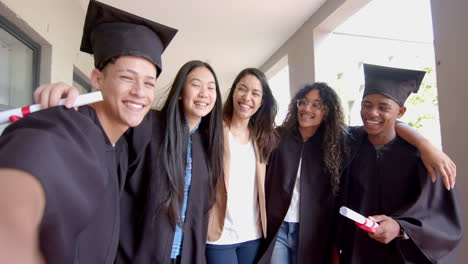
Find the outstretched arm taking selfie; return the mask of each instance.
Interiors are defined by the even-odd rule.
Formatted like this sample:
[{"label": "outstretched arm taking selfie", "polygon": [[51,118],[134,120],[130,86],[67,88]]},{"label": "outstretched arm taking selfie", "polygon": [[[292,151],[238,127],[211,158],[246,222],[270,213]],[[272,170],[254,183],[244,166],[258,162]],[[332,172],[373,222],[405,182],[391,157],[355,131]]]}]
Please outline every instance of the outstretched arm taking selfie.
[{"label": "outstretched arm taking selfie", "polygon": [[45,207],[45,195],[42,187],[38,180],[28,173],[19,170],[9,169],[0,169],[0,211],[2,216],[0,218],[0,263],[25,263],[31,264],[40,263],[44,263],[41,254],[39,246],[39,227]]}]

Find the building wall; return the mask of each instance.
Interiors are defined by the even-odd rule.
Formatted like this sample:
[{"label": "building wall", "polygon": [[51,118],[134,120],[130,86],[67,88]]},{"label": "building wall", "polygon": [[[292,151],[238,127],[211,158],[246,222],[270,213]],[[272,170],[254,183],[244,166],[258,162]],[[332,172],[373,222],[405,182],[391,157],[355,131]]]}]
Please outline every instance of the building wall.
[{"label": "building wall", "polygon": [[295,34],[282,45],[260,68],[266,72],[285,56],[287,56],[289,64],[290,80],[290,87],[292,95],[307,84],[315,81],[316,71],[315,67],[317,58],[316,53],[320,46],[322,40],[340,23],[346,18],[350,16],[360,8],[371,0],[328,0],[304,23],[302,27],[297,30]]},{"label": "building wall", "polygon": [[259,68],[266,72],[284,57],[288,57],[290,80],[291,95],[300,89],[306,84],[315,80],[315,72],[314,41],[314,37],[313,33],[318,24],[344,2],[343,0],[328,0],[316,12],[313,16],[304,23],[292,37],[288,40]]},{"label": "building wall", "polygon": [[[466,174],[468,170],[468,156],[467,152],[468,148],[468,141],[467,136],[468,124],[465,114],[465,106],[468,101],[468,52],[465,51],[468,46],[468,17],[466,13],[468,9],[468,1],[464,0],[453,0],[449,1],[441,0],[431,0],[434,32],[434,45],[435,49],[439,102],[439,109],[441,125],[442,143],[444,151],[450,155],[457,165],[458,176],[457,179],[457,186],[460,193],[462,204],[462,213],[468,210],[468,195],[466,191],[468,188],[468,178]],[[468,263],[468,242],[466,236],[462,241],[460,249],[460,263]],[[468,215],[464,213],[463,222],[465,229],[468,228]]]},{"label": "building wall", "polygon": [[40,83],[63,81],[71,85],[72,81],[73,64],[88,75],[92,71],[93,65],[92,56],[79,52],[79,46],[85,15],[85,10],[80,6],[80,2],[75,0],[43,0],[39,1],[17,0],[0,0],[0,15],[4,16],[32,38],[43,46],[41,61],[41,72]]}]

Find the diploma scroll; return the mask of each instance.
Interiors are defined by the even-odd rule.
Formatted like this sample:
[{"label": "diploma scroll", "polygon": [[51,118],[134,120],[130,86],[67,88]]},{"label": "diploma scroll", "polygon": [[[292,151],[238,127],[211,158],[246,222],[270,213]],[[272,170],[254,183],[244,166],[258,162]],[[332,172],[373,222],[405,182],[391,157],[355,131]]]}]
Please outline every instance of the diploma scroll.
[{"label": "diploma scroll", "polygon": [[[0,112],[0,124],[4,124],[6,123],[13,122],[31,113],[41,110],[40,104],[35,104],[33,105],[29,105],[24,107],[18,108],[13,109]],[[74,103],[73,107],[78,107],[84,105],[93,103],[98,102],[103,100],[102,93],[99,91],[89,93],[80,95]],[[65,99],[61,99],[59,102],[59,105],[65,105]]]},{"label": "diploma scroll", "polygon": [[368,218],[367,218],[360,214],[344,206],[342,206],[339,211],[341,215],[342,215],[354,221],[358,227],[366,231],[373,232],[377,231],[375,230],[379,225],[378,223]]}]

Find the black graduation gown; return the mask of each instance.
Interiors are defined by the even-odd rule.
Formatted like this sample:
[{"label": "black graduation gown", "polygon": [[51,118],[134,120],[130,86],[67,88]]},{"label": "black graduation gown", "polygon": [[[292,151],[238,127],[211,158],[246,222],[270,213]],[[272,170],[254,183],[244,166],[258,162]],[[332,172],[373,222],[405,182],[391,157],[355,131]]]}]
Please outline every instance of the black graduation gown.
[{"label": "black graduation gown", "polygon": [[[116,157],[112,147],[99,124],[94,110],[88,107],[81,107],[79,112],[56,107],[31,114],[6,128],[0,139],[0,168],[14,168],[28,172],[38,179],[45,191],[46,205],[39,232],[41,251],[47,263],[55,264],[72,263],[113,263],[117,249],[119,233],[119,213]],[[124,142],[118,142],[119,149],[126,153]],[[126,161],[126,155],[118,157]],[[120,167],[126,171],[126,163]]]},{"label": "black graduation gown", "polygon": [[264,247],[264,253],[259,263],[269,263],[280,227],[286,215],[291,202],[300,159],[302,157],[300,185],[300,219],[297,256],[297,263],[321,263],[326,263],[330,261],[333,241],[333,228],[335,205],[335,197],[332,192],[329,176],[324,170],[322,143],[323,139],[323,126],[321,126],[314,135],[304,143],[298,130],[283,135],[277,148],[272,154],[267,169],[265,188],[266,196],[267,226],[267,235]]},{"label": "black graduation gown", "polygon": [[354,131],[359,139],[353,147],[358,149],[357,155],[350,164],[343,182],[343,204],[348,207],[366,216],[382,214],[392,217],[397,221],[409,236],[409,240],[395,239],[386,245],[369,238],[366,232],[357,228],[352,221],[340,217],[343,229],[339,236],[340,263],[439,263],[456,263],[456,247],[461,238],[462,232],[460,213],[457,202],[457,190],[447,191],[440,179],[433,185],[421,160],[419,152],[412,146],[401,138],[397,137],[377,151],[369,141],[366,133],[361,129]]},{"label": "black graduation gown", "polygon": [[[155,216],[153,208],[160,208],[164,197],[162,190],[167,187],[163,176],[154,174],[154,165],[158,158],[164,131],[164,124],[160,120],[160,113],[152,110],[149,115],[140,126],[132,130],[129,134],[130,160],[129,172],[126,184],[121,198],[122,216],[122,233],[117,263],[165,264],[170,263],[170,257],[175,230],[170,223],[168,216],[162,213]],[[192,136],[192,178],[184,226],[184,232],[181,263],[187,264],[206,263],[205,250],[207,235],[209,200],[209,170],[206,152],[203,145],[201,131],[197,130]],[[156,187],[154,192],[149,192],[149,186]]]}]

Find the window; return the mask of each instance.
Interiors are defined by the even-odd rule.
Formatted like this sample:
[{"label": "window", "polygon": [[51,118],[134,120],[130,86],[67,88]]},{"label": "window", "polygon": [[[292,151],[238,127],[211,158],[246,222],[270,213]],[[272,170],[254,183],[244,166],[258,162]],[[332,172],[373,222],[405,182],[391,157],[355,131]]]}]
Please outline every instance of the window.
[{"label": "window", "polygon": [[[39,74],[39,70],[40,47],[37,43],[33,41],[15,26],[0,15],[0,111],[15,107],[19,107],[33,103],[33,91],[38,86]],[[0,125],[0,133],[1,133],[8,124]]]},{"label": "window", "polygon": [[81,72],[78,68],[74,66],[73,73],[73,86],[75,87],[79,90],[80,94],[87,93],[91,92],[92,88],[92,87],[90,84],[89,78]]},{"label": "window", "polygon": [[0,104],[15,107],[31,104],[33,101],[33,90],[38,86],[40,46],[29,38],[15,26],[2,17],[0,17]]}]

